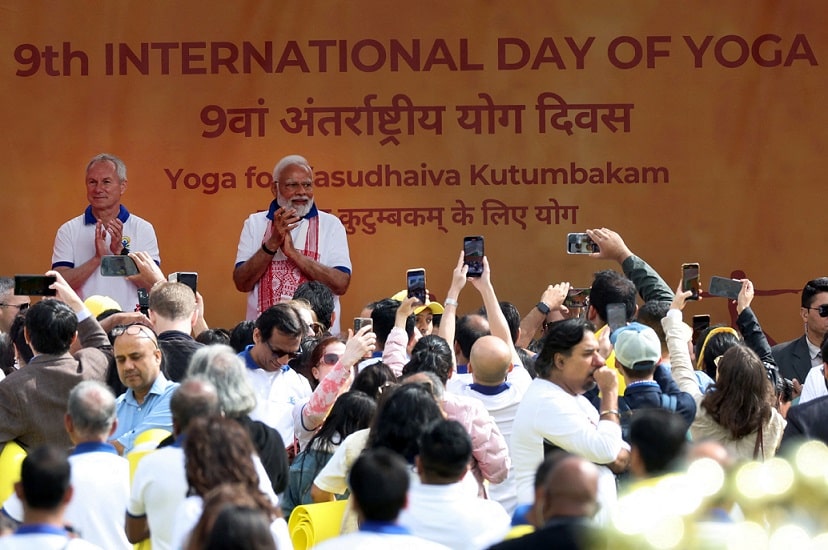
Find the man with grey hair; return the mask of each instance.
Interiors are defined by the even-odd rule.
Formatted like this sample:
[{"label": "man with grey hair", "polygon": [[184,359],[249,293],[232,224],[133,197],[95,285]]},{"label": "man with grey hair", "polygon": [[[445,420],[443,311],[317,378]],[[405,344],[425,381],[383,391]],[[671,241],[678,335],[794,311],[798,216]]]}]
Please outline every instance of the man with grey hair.
[{"label": "man with grey hair", "polygon": [[[69,394],[67,410],[64,420],[67,432],[76,448],[68,458],[71,468],[71,484],[75,492],[64,513],[64,520],[86,540],[103,548],[130,548],[123,527],[123,517],[129,498],[129,464],[127,460],[119,456],[114,446],[106,442],[116,428],[115,396],[107,386],[98,381],[88,380],[77,384]],[[4,512],[17,521],[23,521],[23,507],[16,495],[12,495],[4,504]]]},{"label": "man with grey hair", "polygon": [[220,406],[225,416],[238,422],[246,428],[268,474],[275,494],[283,493],[287,485],[289,462],[283,439],[277,430],[260,421],[251,419],[249,415],[256,405],[256,397],[245,372],[244,362],[231,347],[222,345],[210,345],[193,353],[187,372],[187,378],[196,377],[208,380],[217,388]]},{"label": "man with grey hair", "polygon": [[15,318],[20,312],[28,308],[30,304],[30,298],[27,296],[18,296],[14,294],[14,279],[11,277],[0,277],[0,333],[9,333]]},{"label": "man with grey hair", "polygon": [[[307,160],[299,155],[290,155],[281,159],[274,168],[271,191],[274,197],[267,211],[254,213],[246,219],[240,238],[233,277],[237,290],[248,293],[246,319],[256,319],[259,314],[278,302],[291,299],[298,286],[305,281],[314,280],[324,283],[339,297],[347,291],[351,276],[351,266],[345,228],[337,217],[317,209],[313,195],[313,171]],[[340,318],[338,297],[335,304],[336,319]],[[338,334],[339,328],[337,321],[331,331]]]},{"label": "man with grey hair", "polygon": [[152,286],[139,275],[127,277],[103,277],[100,270],[102,256],[123,254],[139,251],[146,251],[156,263],[161,264],[156,237],[153,226],[143,219],[129,212],[121,203],[121,196],[127,191],[127,176],[125,163],[115,155],[99,154],[91,159],[87,165],[85,175],[86,194],[89,204],[84,213],[66,222],[59,228],[55,239],[52,258],[52,268],[60,272],[69,283],[84,299],[93,295],[109,296],[119,303],[123,311],[133,311],[138,303],[137,288]]}]

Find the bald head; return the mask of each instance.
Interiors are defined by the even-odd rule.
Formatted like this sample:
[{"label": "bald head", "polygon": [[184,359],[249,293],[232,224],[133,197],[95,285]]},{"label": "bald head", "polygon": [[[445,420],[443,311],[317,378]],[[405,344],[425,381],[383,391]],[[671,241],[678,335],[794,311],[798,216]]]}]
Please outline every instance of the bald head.
[{"label": "bald head", "polygon": [[180,385],[173,394],[170,400],[170,408],[173,420],[174,431],[176,435],[185,432],[192,418],[218,416],[221,412],[218,394],[216,388],[210,381],[197,377],[188,377]]},{"label": "bald head", "polygon": [[537,489],[536,502],[543,504],[536,512],[541,514],[544,523],[555,517],[592,517],[596,511],[599,473],[598,468],[592,463],[578,456],[570,455],[558,460],[548,473],[543,486]]},{"label": "bald head", "polygon": [[503,383],[512,365],[512,351],[504,341],[497,337],[489,335],[478,338],[471,348],[470,361],[470,368],[475,383],[488,386],[496,386]]}]

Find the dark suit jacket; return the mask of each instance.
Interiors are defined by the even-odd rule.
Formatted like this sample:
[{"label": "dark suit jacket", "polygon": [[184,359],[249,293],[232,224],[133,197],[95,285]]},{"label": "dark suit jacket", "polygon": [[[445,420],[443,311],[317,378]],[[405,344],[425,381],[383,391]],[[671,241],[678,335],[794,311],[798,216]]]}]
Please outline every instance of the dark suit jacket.
[{"label": "dark suit jacket", "polygon": [[823,396],[803,404],[794,406],[789,409],[787,416],[787,423],[781,443],[782,447],[808,439],[816,439],[828,444],[828,396]]},{"label": "dark suit jacket", "polygon": [[806,377],[812,366],[809,351],[804,333],[800,338],[779,344],[772,348],[772,353],[779,368],[781,374],[786,378],[792,379],[796,378],[803,384]]},{"label": "dark suit jacket", "polygon": [[0,382],[0,449],[5,442],[15,440],[27,451],[40,444],[51,443],[69,449],[73,446],[63,426],[69,392],[81,381],[91,379],[105,383],[111,350],[107,335],[94,318],[90,317],[79,324],[78,329],[82,349],[73,356],[68,353],[59,356],[42,354],[35,357],[24,367],[12,373]]}]

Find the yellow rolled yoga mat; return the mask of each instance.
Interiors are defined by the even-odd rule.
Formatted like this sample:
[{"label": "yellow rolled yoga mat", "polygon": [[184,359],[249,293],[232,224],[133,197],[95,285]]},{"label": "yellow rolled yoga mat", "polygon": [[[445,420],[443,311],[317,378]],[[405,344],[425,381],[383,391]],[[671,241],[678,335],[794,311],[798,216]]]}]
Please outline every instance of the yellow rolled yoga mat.
[{"label": "yellow rolled yoga mat", "polygon": [[14,484],[20,480],[20,473],[21,465],[27,453],[19,444],[14,441],[9,441],[5,445],[0,456],[0,506],[11,495],[14,490]]},{"label": "yellow rolled yoga mat", "polygon": [[288,527],[295,550],[307,550],[322,541],[339,535],[343,516],[348,502],[347,500],[342,500],[298,506],[294,509],[289,519]]}]

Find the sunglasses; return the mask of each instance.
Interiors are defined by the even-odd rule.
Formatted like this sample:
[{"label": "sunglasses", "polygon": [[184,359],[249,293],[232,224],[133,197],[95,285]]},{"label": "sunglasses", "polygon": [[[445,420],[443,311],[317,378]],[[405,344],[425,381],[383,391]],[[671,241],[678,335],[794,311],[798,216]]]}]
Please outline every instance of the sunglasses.
[{"label": "sunglasses", "polygon": [[145,338],[150,339],[158,349],[157,337],[154,331],[149,327],[140,323],[134,323],[132,324],[115,326],[111,331],[112,338],[114,339],[124,334],[136,336],[140,335]]},{"label": "sunglasses", "polygon": [[268,348],[271,352],[273,356],[277,358],[281,358],[286,356],[292,359],[299,357],[301,354],[301,350],[291,351],[286,351],[276,348],[271,347],[269,343],[263,342]]},{"label": "sunglasses", "polygon": [[333,353],[328,353],[323,355],[322,361],[325,365],[332,366],[336,364],[340,359],[341,355]]},{"label": "sunglasses", "polygon": [[824,318],[828,317],[828,304],[824,304],[817,307],[808,307],[805,309],[811,310],[815,310],[817,311],[819,316]]}]

